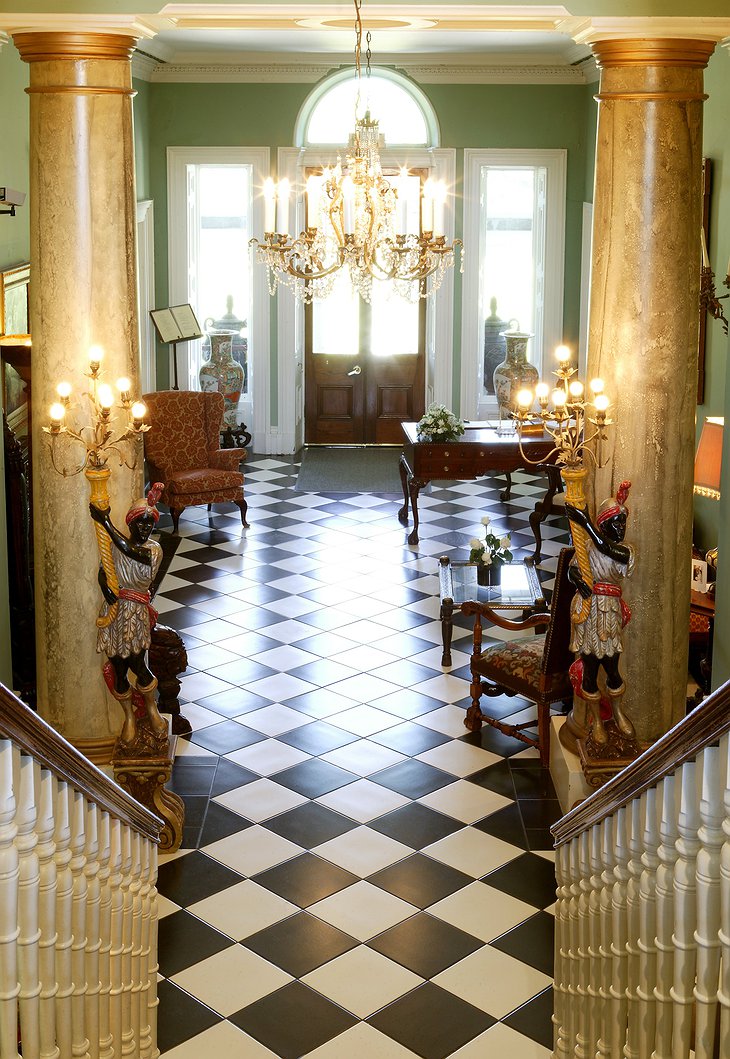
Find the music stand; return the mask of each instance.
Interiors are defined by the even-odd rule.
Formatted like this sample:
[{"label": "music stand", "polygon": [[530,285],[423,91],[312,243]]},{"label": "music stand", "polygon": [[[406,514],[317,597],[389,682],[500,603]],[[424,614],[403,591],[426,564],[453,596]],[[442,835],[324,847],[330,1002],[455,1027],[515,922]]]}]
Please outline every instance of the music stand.
[{"label": "music stand", "polygon": [[202,332],[198,321],[190,304],[184,304],[154,310],[150,310],[150,315],[157,334],[161,342],[172,345],[173,351],[174,384],[172,389],[178,390],[177,344],[181,341],[188,341],[202,337]]}]

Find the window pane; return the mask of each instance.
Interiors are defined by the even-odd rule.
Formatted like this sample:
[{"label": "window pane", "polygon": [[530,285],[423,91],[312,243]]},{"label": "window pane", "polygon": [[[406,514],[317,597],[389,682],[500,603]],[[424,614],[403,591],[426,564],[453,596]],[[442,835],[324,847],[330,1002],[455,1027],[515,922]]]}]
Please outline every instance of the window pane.
[{"label": "window pane", "polygon": [[[248,393],[248,332],[250,313],[250,262],[248,248],[250,233],[251,184],[252,178],[251,166],[223,166],[203,165],[198,167],[197,179],[199,223],[197,265],[197,313],[201,324],[241,331],[233,344],[233,356],[244,368],[244,393]],[[209,339],[203,339],[203,357],[209,357]]]},{"label": "window pane", "polygon": [[416,355],[418,351],[419,329],[419,304],[408,301],[391,291],[390,284],[375,282],[372,287],[371,303],[372,307],[372,327],[371,350],[372,355],[385,357],[397,354],[407,354]]},{"label": "window pane", "polygon": [[333,291],[326,299],[313,301],[311,308],[312,313],[313,339],[312,350],[314,354],[357,356],[359,351],[359,297],[352,289],[346,270],[341,270],[337,275]]},{"label": "window pane", "polygon": [[[424,145],[428,143],[428,133],[422,110],[405,89],[388,79],[373,73],[370,78],[368,88],[362,90],[359,117],[363,116],[368,105],[372,113],[372,117],[379,122],[380,132],[384,135],[386,144],[401,144]],[[354,128],[357,85],[354,76],[351,80],[340,82],[324,95],[314,108],[308,123],[305,140],[308,144],[346,144]]]},{"label": "window pane", "polygon": [[[511,324],[523,331],[534,332],[537,308],[535,286],[536,267],[535,212],[537,170],[532,167],[511,168],[486,166],[482,168],[481,189],[481,303],[480,310],[484,328],[484,385],[486,393],[494,393],[492,375],[494,368],[504,357],[504,340],[499,338],[499,332]],[[535,352],[531,342],[528,346],[528,359],[534,359]]]}]

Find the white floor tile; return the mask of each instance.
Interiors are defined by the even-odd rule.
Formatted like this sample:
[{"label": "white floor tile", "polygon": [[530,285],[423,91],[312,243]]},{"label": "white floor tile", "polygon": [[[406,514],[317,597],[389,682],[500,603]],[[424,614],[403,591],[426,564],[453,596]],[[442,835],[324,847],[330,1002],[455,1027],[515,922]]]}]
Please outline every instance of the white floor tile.
[{"label": "white floor tile", "polygon": [[311,718],[280,703],[275,703],[271,705],[244,715],[246,726],[270,736],[275,736],[292,730],[310,722]]},{"label": "white floor tile", "polygon": [[366,779],[361,779],[323,796],[315,800],[330,808],[362,823],[372,820],[408,803],[410,799]]},{"label": "white floor tile", "polygon": [[201,848],[205,854],[226,865],[243,876],[252,876],[268,868],[301,854],[304,850],[294,843],[260,826],[255,826]]},{"label": "white floor tile", "polygon": [[310,906],[308,911],[363,942],[417,913],[418,909],[414,906],[365,881],[361,881]]},{"label": "white floor tile", "polygon": [[452,1054],[450,1059],[489,1059],[489,1057],[508,1057],[508,1059],[550,1059],[551,1051],[522,1034],[499,1022]]},{"label": "white floor tile", "polygon": [[[365,737],[383,731],[400,723],[401,718],[366,705],[361,705],[351,709],[337,714],[328,719],[330,723],[354,734]],[[355,686],[349,679],[331,686],[336,692],[342,688],[343,693],[347,693],[346,687],[354,688]],[[394,686],[388,684],[388,688],[392,691]],[[359,676],[358,681],[363,680]]]},{"label": "white floor tile", "polygon": [[454,705],[447,705],[418,717],[417,723],[454,738],[459,738],[468,732],[464,722],[466,715],[465,711]]},{"label": "white floor tile", "polygon": [[216,797],[215,801],[250,820],[259,822],[304,803],[308,799],[267,779],[261,779],[232,790]]},{"label": "white floor tile", "polygon": [[172,1049],[162,1053],[160,1059],[201,1059],[208,1056],[215,1056],[215,1059],[272,1059],[276,1059],[275,1054],[229,1022],[224,1020],[209,1029]]},{"label": "white floor tile", "polygon": [[[270,776],[309,758],[307,754],[289,745],[272,738],[251,745],[230,753],[225,757],[262,776]],[[251,714],[241,716],[241,721],[247,724]]]},{"label": "white floor tile", "polygon": [[[278,673],[247,684],[247,690],[267,698],[273,701],[280,701],[300,695],[315,690],[316,686],[306,681],[291,676],[285,673]],[[265,633],[268,635],[268,628]]]},{"label": "white floor tile", "polygon": [[512,860],[523,851],[519,848],[473,828],[464,828],[424,848],[423,853],[466,873],[476,878],[480,878],[500,866]]},{"label": "white floor tile", "polygon": [[499,756],[468,743],[452,740],[418,755],[418,759],[454,775],[462,777],[470,775],[502,760]]},{"label": "white floor tile", "polygon": [[287,984],[292,978],[282,970],[240,945],[233,945],[223,951],[172,976],[171,980],[215,1011],[227,1016],[250,1004]]},{"label": "white floor tile", "polygon": [[480,882],[475,882],[470,885],[452,894],[429,907],[429,913],[476,937],[485,942],[492,941],[535,914],[536,909],[530,905]]},{"label": "white floor tile", "polygon": [[512,803],[509,799],[465,780],[460,780],[419,799],[422,803],[468,824],[473,823]]},{"label": "white floor tile", "polygon": [[322,759],[361,776],[367,776],[407,759],[405,755],[368,740],[363,739],[322,755]]},{"label": "white floor tile", "polygon": [[366,1023],[362,1022],[318,1048],[308,1053],[303,1059],[414,1059],[414,1053],[404,1047]]},{"label": "white floor tile", "polygon": [[543,973],[490,946],[485,946],[434,977],[433,982],[498,1019],[503,1017],[519,1007],[551,984],[552,979]]},{"label": "white floor tile", "polygon": [[363,1019],[423,983],[423,978],[362,944],[303,977],[302,981],[342,1007]]},{"label": "white floor tile", "polygon": [[363,878],[412,854],[412,848],[378,833],[364,825],[314,848],[313,852]]},{"label": "white floor tile", "polygon": [[[299,907],[248,879],[187,907],[190,912],[233,939],[239,941],[298,912]],[[211,852],[209,846],[205,852]]]}]

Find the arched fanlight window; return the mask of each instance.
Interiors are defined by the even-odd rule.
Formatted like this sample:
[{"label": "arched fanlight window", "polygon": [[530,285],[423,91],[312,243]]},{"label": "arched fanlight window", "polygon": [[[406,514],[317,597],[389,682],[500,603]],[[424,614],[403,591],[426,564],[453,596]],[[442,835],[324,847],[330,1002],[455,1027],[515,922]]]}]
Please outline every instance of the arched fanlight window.
[{"label": "arched fanlight window", "polygon": [[[439,142],[438,124],[433,108],[424,93],[408,79],[393,71],[374,69],[369,77],[362,80],[359,117],[369,108],[373,119],[377,120],[387,147],[404,146],[437,147]],[[345,145],[353,130],[357,85],[355,69],[347,69],[328,77],[311,93],[300,112],[295,129],[295,146],[312,146]]]}]

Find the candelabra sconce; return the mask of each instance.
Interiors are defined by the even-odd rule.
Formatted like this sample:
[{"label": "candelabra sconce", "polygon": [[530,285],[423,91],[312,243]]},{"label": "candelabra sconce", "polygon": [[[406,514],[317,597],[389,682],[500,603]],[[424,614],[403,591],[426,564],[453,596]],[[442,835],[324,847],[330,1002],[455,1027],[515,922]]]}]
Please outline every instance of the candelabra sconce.
[{"label": "candelabra sconce", "polygon": [[[715,319],[721,321],[724,333],[728,336],[728,320],[724,313],[724,309],[721,303],[728,298],[730,294],[717,297],[714,280],[714,274],[708,263],[701,268],[700,296],[700,308],[711,315]],[[724,286],[730,290],[730,271],[724,281]]]}]

